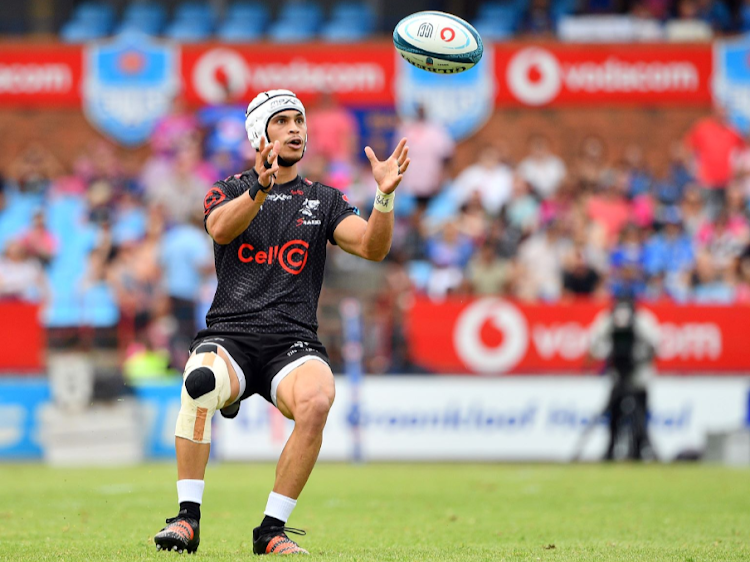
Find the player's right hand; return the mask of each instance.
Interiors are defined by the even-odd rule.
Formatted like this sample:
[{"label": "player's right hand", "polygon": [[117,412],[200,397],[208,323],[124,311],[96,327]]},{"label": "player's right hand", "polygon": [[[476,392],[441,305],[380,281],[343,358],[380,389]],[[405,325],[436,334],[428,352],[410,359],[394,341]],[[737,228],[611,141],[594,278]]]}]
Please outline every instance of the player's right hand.
[{"label": "player's right hand", "polygon": [[[262,189],[266,190],[275,183],[276,174],[279,170],[278,155],[280,148],[280,144],[277,140],[272,144],[267,145],[264,137],[260,138],[260,149],[256,153],[255,169],[259,176],[259,182]],[[264,163],[268,163],[270,167],[269,169]]]}]

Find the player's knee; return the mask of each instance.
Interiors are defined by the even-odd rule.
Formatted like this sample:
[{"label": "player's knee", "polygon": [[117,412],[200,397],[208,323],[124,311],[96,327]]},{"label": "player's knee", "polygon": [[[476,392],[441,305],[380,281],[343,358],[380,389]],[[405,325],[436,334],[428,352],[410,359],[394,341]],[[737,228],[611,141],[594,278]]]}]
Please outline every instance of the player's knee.
[{"label": "player's knee", "polygon": [[183,390],[181,396],[181,406],[177,421],[175,435],[199,443],[211,443],[211,420],[216,410],[224,406],[230,397],[231,391],[229,372],[225,361],[215,353],[192,355],[185,368]]},{"label": "player's knee", "polygon": [[333,402],[333,396],[321,390],[302,397],[298,403],[298,410],[295,416],[295,420],[297,424],[301,424],[312,430],[321,430],[325,424]]}]

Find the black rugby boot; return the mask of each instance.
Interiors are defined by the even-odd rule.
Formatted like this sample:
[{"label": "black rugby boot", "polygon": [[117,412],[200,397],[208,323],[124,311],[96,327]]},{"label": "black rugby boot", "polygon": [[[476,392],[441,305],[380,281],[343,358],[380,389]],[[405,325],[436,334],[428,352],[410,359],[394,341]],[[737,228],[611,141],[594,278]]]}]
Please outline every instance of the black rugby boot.
[{"label": "black rugby boot", "polygon": [[287,537],[286,532],[302,536],[306,535],[305,531],[284,526],[279,527],[257,527],[253,529],[253,552],[258,555],[270,554],[283,555],[294,554],[309,555],[309,552]]},{"label": "black rugby boot", "polygon": [[186,550],[188,554],[197,552],[200,541],[200,533],[198,520],[189,517],[186,510],[181,510],[176,517],[165,520],[167,524],[161,531],[155,535],[154,540],[157,550],[174,551],[181,553]]}]

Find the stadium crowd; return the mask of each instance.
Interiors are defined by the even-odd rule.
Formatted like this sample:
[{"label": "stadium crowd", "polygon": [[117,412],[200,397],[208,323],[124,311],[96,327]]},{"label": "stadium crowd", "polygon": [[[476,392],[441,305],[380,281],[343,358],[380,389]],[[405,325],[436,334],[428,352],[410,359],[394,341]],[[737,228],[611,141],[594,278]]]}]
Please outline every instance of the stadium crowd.
[{"label": "stadium crowd", "polygon": [[[370,303],[367,330],[368,372],[408,372],[402,327],[410,296],[418,292],[437,300],[456,295],[498,295],[531,303],[631,294],[646,300],[709,304],[750,304],[750,144],[729,125],[720,110],[698,122],[669,148],[669,172],[657,175],[651,170],[639,146],[629,146],[616,160],[606,158],[606,139],[588,136],[574,159],[562,160],[543,134],[531,134],[524,158],[511,162],[502,144],[481,146],[474,163],[460,170],[453,170],[454,140],[420,109],[413,119],[401,122],[394,138],[408,137],[413,166],[396,194],[396,227],[392,251],[382,265],[353,260],[337,248],[332,248],[321,307],[321,335],[335,365],[340,365],[336,303],[346,291]],[[202,325],[215,288],[211,243],[203,229],[202,199],[213,182],[246,167],[253,154],[246,141],[241,109],[228,107],[189,112],[179,106],[154,129],[149,159],[141,166],[124,165],[112,146],[102,140],[89,147],[68,167],[41,144],[29,146],[5,169],[0,192],[0,297],[42,302],[49,333],[77,326],[114,330],[130,375],[135,377],[184,364],[188,342]],[[343,190],[366,216],[376,189],[360,153],[356,119],[332,99],[324,99],[308,112],[310,131],[328,131],[312,139],[302,164],[305,175]]]}]

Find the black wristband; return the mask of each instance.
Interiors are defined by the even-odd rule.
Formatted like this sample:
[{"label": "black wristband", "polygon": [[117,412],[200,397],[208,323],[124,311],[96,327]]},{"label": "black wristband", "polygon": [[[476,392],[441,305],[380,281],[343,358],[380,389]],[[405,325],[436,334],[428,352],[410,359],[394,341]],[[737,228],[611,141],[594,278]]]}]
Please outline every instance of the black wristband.
[{"label": "black wristband", "polygon": [[271,184],[265,188],[262,187],[257,178],[252,184],[248,190],[249,195],[252,200],[255,200],[258,191],[262,191],[264,193],[269,193],[273,185]]}]

